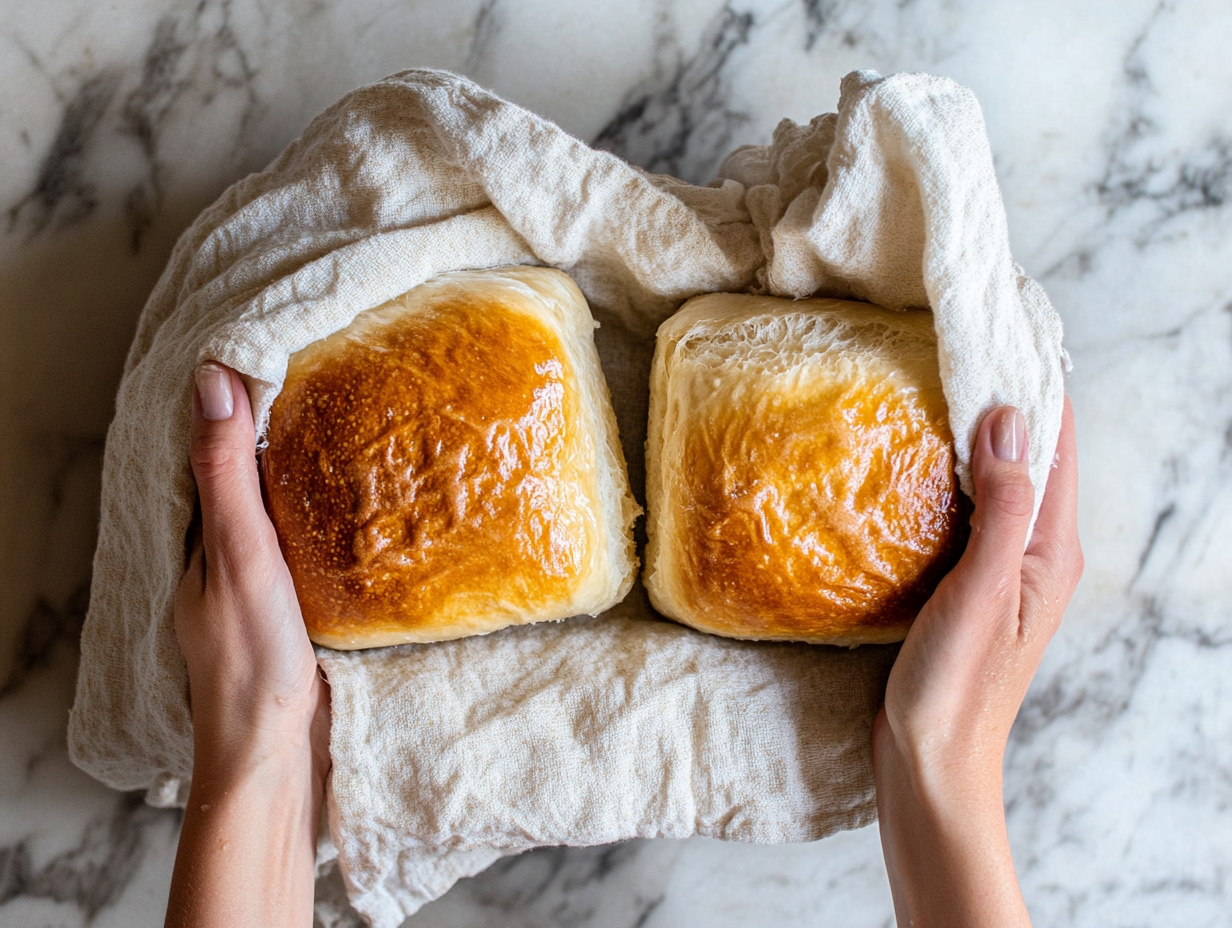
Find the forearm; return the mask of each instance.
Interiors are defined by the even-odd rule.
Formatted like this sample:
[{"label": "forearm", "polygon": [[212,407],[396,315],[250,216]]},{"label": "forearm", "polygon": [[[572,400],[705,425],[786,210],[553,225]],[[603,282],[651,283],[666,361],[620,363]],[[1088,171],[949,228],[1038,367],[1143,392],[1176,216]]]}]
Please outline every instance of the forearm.
[{"label": "forearm", "polygon": [[229,925],[306,926],[312,923],[313,873],[316,837],[323,786],[308,740],[292,738],[247,747],[241,756],[212,757],[200,746],[173,875],[166,922],[168,927]]},{"label": "forearm", "polygon": [[964,780],[952,777],[933,779],[911,765],[893,743],[892,735],[882,731],[874,756],[881,838],[899,926],[915,928],[1029,928],[1030,920],[1018,886],[1006,830],[999,769]]}]

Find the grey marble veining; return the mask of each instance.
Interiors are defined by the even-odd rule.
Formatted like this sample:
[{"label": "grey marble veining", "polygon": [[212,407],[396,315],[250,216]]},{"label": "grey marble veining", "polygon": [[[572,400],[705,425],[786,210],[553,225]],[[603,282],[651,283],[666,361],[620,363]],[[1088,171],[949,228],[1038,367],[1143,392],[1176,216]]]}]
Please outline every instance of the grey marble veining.
[{"label": "grey marble veining", "polygon": [[[159,924],[165,901],[179,818],[99,786],[69,765],[63,743],[95,529],[101,446],[134,322],[180,231],[231,182],[266,163],[345,90],[408,66],[454,68],[637,165],[703,183],[734,145],[765,142],[780,117],[802,121],[835,108],[839,77],[857,67],[944,73],[973,88],[984,107],[1017,258],[1048,290],[1066,322],[1082,464],[1081,521],[1088,572],[1016,725],[1005,767],[1010,830],[1024,889],[1037,926],[1226,925],[1232,905],[1232,421],[1232,55],[1232,8],[1215,0],[1014,3],[1010,0],[648,0],[624,4],[521,0],[319,2],[277,5],[251,0],[55,0],[0,9],[0,364],[0,927]],[[875,828],[804,846],[756,847],[707,841],[639,842],[599,849],[544,850],[502,862],[412,917],[408,926],[534,925],[585,928],[768,925],[884,926],[894,923]],[[354,925],[335,873],[319,884],[322,925]]]}]

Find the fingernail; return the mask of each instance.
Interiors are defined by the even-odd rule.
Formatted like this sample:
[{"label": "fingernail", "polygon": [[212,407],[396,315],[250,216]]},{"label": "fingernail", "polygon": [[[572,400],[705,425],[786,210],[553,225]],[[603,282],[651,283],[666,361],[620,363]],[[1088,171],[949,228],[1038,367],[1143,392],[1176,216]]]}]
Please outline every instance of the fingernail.
[{"label": "fingernail", "polygon": [[1024,458],[1026,447],[1026,424],[1022,413],[1014,407],[1003,407],[994,413],[995,418],[992,424],[991,441],[993,451],[998,459],[1019,464]]},{"label": "fingernail", "polygon": [[230,378],[228,372],[215,363],[207,362],[199,366],[194,377],[204,418],[213,421],[230,419],[234,409],[234,405]]}]

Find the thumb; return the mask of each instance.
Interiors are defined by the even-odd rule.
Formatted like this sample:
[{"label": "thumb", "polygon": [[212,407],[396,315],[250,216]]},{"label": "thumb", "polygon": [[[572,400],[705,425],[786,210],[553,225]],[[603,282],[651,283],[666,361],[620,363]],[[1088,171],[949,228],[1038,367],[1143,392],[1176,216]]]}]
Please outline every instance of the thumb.
[{"label": "thumb", "polygon": [[236,372],[214,362],[205,362],[196,369],[191,432],[190,460],[200,497],[203,539],[207,569],[234,575],[264,546],[271,542],[272,526],[264,510],[255,456],[254,422],[248,396],[242,380]]},{"label": "thumb", "polygon": [[981,422],[972,461],[973,480],[975,488],[975,507],[971,520],[971,534],[965,551],[954,572],[965,576],[966,581],[991,592],[1002,588],[1017,592],[1027,535],[1033,510],[1035,492],[1028,473],[1026,424],[1022,413],[1013,406],[1001,406],[990,411]]}]

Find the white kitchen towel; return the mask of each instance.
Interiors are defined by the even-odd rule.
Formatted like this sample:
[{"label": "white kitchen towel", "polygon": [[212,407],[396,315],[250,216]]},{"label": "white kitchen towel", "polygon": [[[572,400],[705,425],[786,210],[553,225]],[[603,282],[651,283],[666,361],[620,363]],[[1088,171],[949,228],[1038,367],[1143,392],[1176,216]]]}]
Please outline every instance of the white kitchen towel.
[{"label": "white kitchen towel", "polygon": [[[105,452],[101,526],[69,741],[75,763],[117,789],[147,789],[152,803],[183,802],[193,762],[186,678],[170,620],[195,493],[187,456],[192,370],[204,358],[220,360],[244,374],[262,432],[290,354],[440,272],[524,263],[556,266],[575,277],[605,327],[597,335],[637,492],[649,361],[656,327],[685,298],[711,290],[856,297],[891,307],[931,307],[964,490],[977,420],[992,405],[1012,402],[1027,414],[1032,479],[1043,489],[1059,428],[1063,398],[1061,325],[1043,293],[1014,263],[982,117],[972,93],[944,78],[854,72],[843,81],[839,110],[801,127],[784,120],[769,146],[738,149],[707,188],[646,174],[450,73],[412,70],[353,92],[323,114],[268,169],[233,184],[182,236],[142,315],[124,372]],[[874,817],[869,734],[894,649],[840,649],[718,640],[656,619],[638,587],[624,604],[598,618],[509,629],[484,638],[345,654],[318,651],[333,691],[332,780],[327,799],[331,834],[353,903],[380,928],[390,926],[503,854],[547,844],[589,845],[631,837],[704,835],[750,841],[806,841]]]}]

